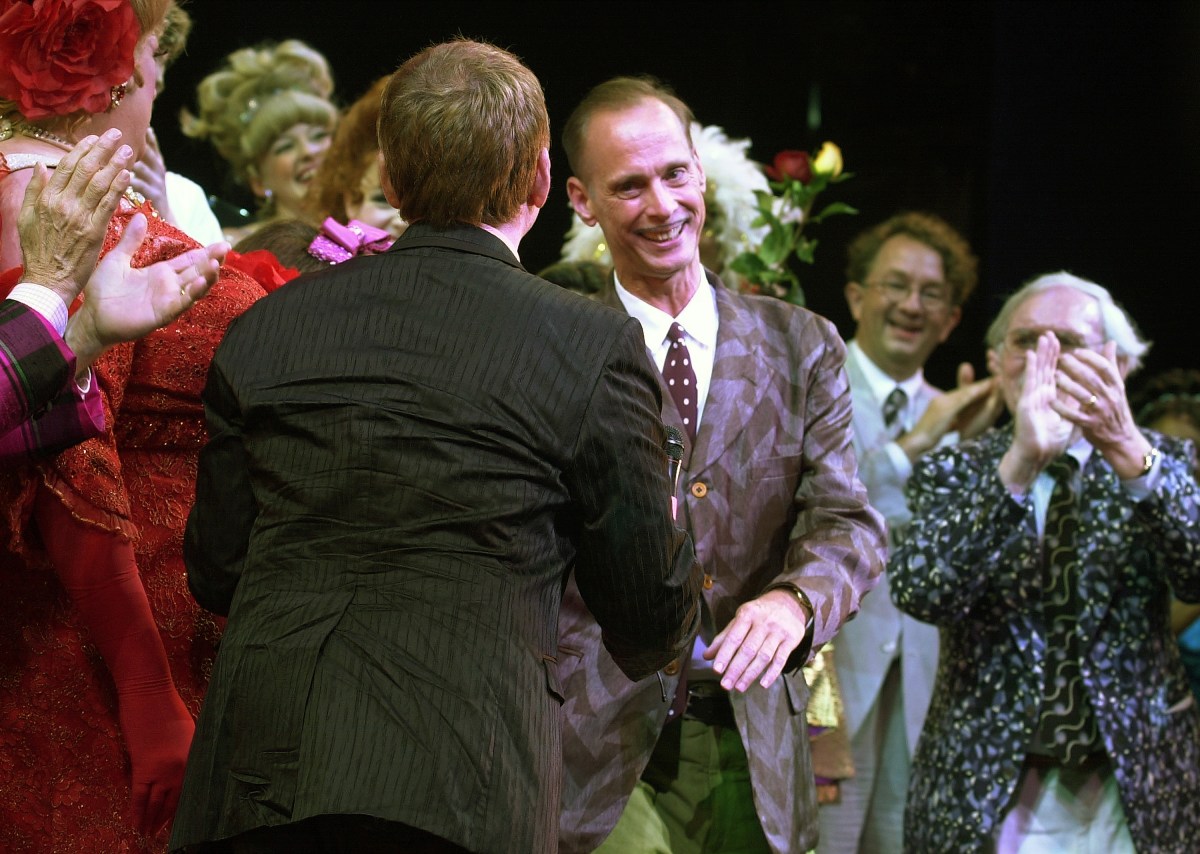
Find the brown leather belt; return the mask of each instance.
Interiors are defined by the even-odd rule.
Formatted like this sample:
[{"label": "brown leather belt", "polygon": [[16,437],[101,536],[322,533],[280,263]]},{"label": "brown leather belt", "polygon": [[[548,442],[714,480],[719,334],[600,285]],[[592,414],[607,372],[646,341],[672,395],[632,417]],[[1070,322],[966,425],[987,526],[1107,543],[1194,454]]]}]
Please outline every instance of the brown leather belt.
[{"label": "brown leather belt", "polygon": [[710,726],[717,726],[736,729],[736,722],[728,694],[716,681],[701,681],[693,683],[689,682],[687,689],[688,699],[682,718],[700,722]]}]

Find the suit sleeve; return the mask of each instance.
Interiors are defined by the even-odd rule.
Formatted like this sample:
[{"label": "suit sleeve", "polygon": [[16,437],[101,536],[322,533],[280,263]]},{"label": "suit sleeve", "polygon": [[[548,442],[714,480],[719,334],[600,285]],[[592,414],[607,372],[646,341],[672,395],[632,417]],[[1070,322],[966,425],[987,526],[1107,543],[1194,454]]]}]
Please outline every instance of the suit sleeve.
[{"label": "suit sleeve", "polygon": [[889,565],[889,583],[895,605],[917,619],[938,625],[950,625],[968,615],[985,595],[1001,596],[1013,611],[1025,610],[1041,597],[1036,527],[1032,500],[1016,501],[1001,482],[994,457],[972,446],[931,453],[918,460],[907,490],[913,516],[908,526],[896,535],[897,545]]},{"label": "suit sleeve", "polygon": [[669,515],[670,490],[663,447],[665,432],[659,416],[661,402],[637,322],[625,321],[612,346],[590,399],[566,479],[567,487],[578,506],[579,521],[575,575],[580,593],[602,630],[604,644],[619,667],[630,679],[642,679],[679,656],[698,628],[701,575],[689,537],[673,525]]},{"label": "suit sleeve", "polygon": [[242,417],[236,396],[221,369],[220,350],[213,362],[203,396],[210,440],[199,456],[196,496],[185,530],[184,551],[189,587],[200,606],[220,615],[227,615],[242,572],[250,536],[258,511],[250,483],[247,456],[243,440]]},{"label": "suit sleeve", "polygon": [[1200,602],[1200,503],[1195,476],[1196,466],[1196,448],[1190,440],[1179,440],[1155,434],[1146,437],[1161,450],[1161,477],[1155,491],[1135,506],[1135,521],[1145,529],[1137,535],[1143,542],[1158,544],[1159,562],[1163,566],[1175,596],[1183,601]]},{"label": "suit sleeve", "polygon": [[[862,597],[875,586],[884,567],[887,554],[886,532],[882,518],[870,505],[867,492],[859,478],[853,444],[851,391],[844,365],[845,348],[830,325],[825,324],[823,345],[815,349],[811,340],[800,350],[819,353],[808,374],[803,417],[802,470],[794,500],[797,512],[782,574],[775,581],[804,589],[815,610],[808,640],[816,648],[832,639],[845,621],[858,611]],[[804,650],[804,644],[793,655],[789,668]]]},{"label": "suit sleeve", "polygon": [[63,341],[38,314],[18,301],[5,299],[0,310],[0,459],[25,456],[33,452],[51,452],[98,435],[104,428],[103,410],[95,382],[84,396],[79,395],[70,382],[74,369],[74,357]]}]

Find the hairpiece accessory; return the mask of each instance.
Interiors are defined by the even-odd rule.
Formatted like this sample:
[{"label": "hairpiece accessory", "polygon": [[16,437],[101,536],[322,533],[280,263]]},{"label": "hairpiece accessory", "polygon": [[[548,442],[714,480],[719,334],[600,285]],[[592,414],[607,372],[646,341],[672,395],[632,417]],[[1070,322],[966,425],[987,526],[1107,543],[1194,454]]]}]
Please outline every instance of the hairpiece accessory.
[{"label": "hairpiece accessory", "polygon": [[60,0],[56,2],[8,3],[0,20],[0,90],[0,98],[14,102],[24,118],[32,120],[68,115],[83,110],[93,114],[105,111],[112,103],[112,90],[133,76],[135,48],[142,32],[131,4],[125,0]]},{"label": "hairpiece accessory", "polygon": [[122,83],[110,89],[110,104],[107,111],[108,113],[120,106],[127,92],[127,83]]},{"label": "hairpiece accessory", "polygon": [[244,125],[248,125],[253,119],[262,106],[271,99],[285,90],[281,88],[274,88],[257,94],[248,99],[243,110],[239,115],[239,121]]},{"label": "hairpiece accessory", "polygon": [[390,247],[394,240],[389,232],[365,224],[357,220],[352,220],[347,224],[340,223],[330,217],[325,219],[317,236],[313,239],[308,248],[308,254],[320,260],[333,264],[341,263],[359,255],[371,255],[383,253]]}]

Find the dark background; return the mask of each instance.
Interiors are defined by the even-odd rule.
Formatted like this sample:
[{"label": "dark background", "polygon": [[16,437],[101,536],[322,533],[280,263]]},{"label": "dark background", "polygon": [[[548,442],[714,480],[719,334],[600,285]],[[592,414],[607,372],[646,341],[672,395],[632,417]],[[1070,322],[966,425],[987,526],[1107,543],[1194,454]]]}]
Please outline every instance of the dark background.
[{"label": "dark background", "polygon": [[[651,73],[672,84],[702,122],[752,140],[751,156],[766,162],[781,148],[815,149],[825,138],[839,143],[853,178],[824,194],[859,207],[860,215],[830,219],[805,233],[820,240],[815,266],[798,268],[810,307],[834,320],[847,338],[854,332],[842,295],[845,245],[856,232],[902,209],[925,209],[942,216],[966,235],[981,259],[981,288],[965,308],[964,322],[932,359],[927,372],[938,385],[952,385],[955,364],[965,359],[983,367],[982,335],[1004,296],[1034,275],[1063,268],[1109,287],[1155,344],[1143,376],[1175,366],[1197,367],[1194,289],[1200,269],[1200,2],[798,2],[758,3],[496,2],[363,0],[192,0],[187,6],[195,22],[187,53],[172,67],[154,121],[169,165],[239,205],[251,201],[228,185],[222,165],[206,145],[181,137],[176,118],[181,107],[193,104],[194,85],[232,50],[268,39],[302,38],[330,58],[340,103],[349,104],[377,78],[421,48],[457,34],[487,39],[520,55],[544,84],[552,122],[555,193],[521,249],[526,268],[535,271],[555,260],[570,219],[565,197],[566,161],[556,142],[567,115],[588,87],[616,74]],[[813,102],[819,102],[820,126],[809,127]]]}]

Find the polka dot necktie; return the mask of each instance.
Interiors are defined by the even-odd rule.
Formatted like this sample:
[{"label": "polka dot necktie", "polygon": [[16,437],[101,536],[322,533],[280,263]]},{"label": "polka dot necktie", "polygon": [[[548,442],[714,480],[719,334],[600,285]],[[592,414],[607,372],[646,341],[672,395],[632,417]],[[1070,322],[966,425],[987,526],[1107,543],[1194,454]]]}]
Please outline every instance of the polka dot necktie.
[{"label": "polka dot necktie", "polygon": [[1077,550],[1080,523],[1075,485],[1077,462],[1067,454],[1052,462],[1047,470],[1056,480],[1046,515],[1043,543],[1044,566],[1043,587],[1043,615],[1046,633],[1046,655],[1044,697],[1038,729],[1038,739],[1044,748],[1068,767],[1077,767],[1096,746],[1098,739],[1097,726],[1081,671],[1082,644],[1078,635],[1077,623],[1083,604],[1078,588],[1080,569]]},{"label": "polka dot necktie", "polygon": [[663,377],[682,419],[685,430],[693,445],[696,437],[698,414],[698,405],[696,389],[697,382],[689,351],[684,341],[685,332],[678,322],[674,322],[667,334],[667,340],[671,343],[664,364]]}]

